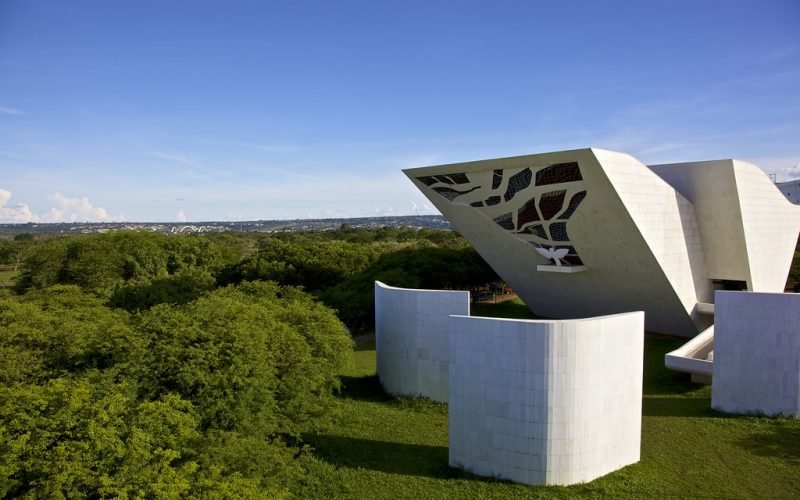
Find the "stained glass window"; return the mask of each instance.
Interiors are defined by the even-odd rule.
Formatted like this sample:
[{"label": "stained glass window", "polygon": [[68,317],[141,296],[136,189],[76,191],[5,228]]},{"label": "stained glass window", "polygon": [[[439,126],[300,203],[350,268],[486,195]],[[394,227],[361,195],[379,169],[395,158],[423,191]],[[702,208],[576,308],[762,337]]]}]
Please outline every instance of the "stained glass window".
[{"label": "stained glass window", "polygon": [[565,212],[559,217],[559,220],[566,220],[570,218],[586,195],[586,191],[580,191],[574,195],[570,201],[569,206]]},{"label": "stained glass window", "polygon": [[511,213],[507,213],[498,217],[493,220],[502,227],[507,230],[513,230],[514,226]]},{"label": "stained glass window", "polygon": [[530,222],[541,220],[536,209],[536,202],[535,198],[531,198],[528,202],[526,202],[518,212],[517,225],[518,228]]},{"label": "stained glass window", "polygon": [[577,162],[570,162],[551,165],[540,170],[536,173],[536,185],[539,186],[554,184],[559,184],[569,182],[581,181],[582,178],[579,167]]},{"label": "stained glass window", "polygon": [[566,222],[551,223],[549,227],[550,236],[552,241],[569,241],[567,234],[566,227]]},{"label": "stained glass window", "polygon": [[528,187],[530,185],[532,178],[532,174],[529,168],[525,168],[525,169],[510,177],[505,195],[504,194],[505,201],[511,200],[517,192]]},{"label": "stained glass window", "polygon": [[559,190],[546,193],[542,195],[539,204],[540,211],[544,220],[551,220],[562,208],[565,200],[566,190]]}]

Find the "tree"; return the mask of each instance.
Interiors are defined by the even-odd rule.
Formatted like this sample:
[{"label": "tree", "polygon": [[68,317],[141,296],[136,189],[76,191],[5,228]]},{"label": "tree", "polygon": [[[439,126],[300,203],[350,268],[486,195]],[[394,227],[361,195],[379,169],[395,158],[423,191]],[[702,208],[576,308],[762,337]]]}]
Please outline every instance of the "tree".
[{"label": "tree", "polygon": [[380,255],[381,250],[376,246],[335,241],[321,241],[297,238],[292,243],[276,239],[266,242],[258,252],[230,269],[221,279],[221,283],[237,283],[243,281],[266,280],[275,281],[283,285],[298,286],[314,291],[330,287],[366,268]]},{"label": "tree", "polygon": [[497,275],[473,249],[469,248],[408,248],[383,254],[374,264],[335,286],[323,291],[320,296],[325,303],[336,310],[340,318],[355,332],[365,329],[371,329],[374,322],[374,281],[378,280],[392,286],[412,288],[441,289],[459,289],[466,290],[498,279]]},{"label": "tree", "polygon": [[138,375],[144,380],[143,389],[148,399],[157,398],[166,390],[175,391],[193,403],[205,427],[269,436],[284,435],[297,436],[325,414],[332,401],[332,391],[338,387],[336,375],[349,358],[350,340],[339,321],[331,311],[298,290],[281,288],[273,283],[251,283],[218,290],[182,307],[156,306],[139,317],[137,327],[151,340],[144,372]]},{"label": "tree", "polygon": [[332,392],[339,386],[336,375],[350,358],[351,341],[334,313],[298,289],[282,288],[273,283],[255,283],[221,289],[180,306],[162,304],[135,315],[105,306],[102,299],[73,285],[60,285],[0,299],[0,496],[17,497],[103,496],[175,498],[184,497],[274,498],[284,496],[304,473],[303,453],[295,446],[301,433],[331,424]]}]

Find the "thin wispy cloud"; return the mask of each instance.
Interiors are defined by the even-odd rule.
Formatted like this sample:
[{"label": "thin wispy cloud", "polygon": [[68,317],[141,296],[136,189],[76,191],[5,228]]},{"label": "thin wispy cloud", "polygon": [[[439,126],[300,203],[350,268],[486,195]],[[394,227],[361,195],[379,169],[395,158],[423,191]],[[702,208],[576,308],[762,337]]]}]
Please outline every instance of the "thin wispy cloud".
[{"label": "thin wispy cloud", "polygon": [[196,162],[185,156],[168,153],[157,151],[148,151],[147,154],[152,157],[179,163],[196,169],[202,169],[203,167]]},{"label": "thin wispy cloud", "polygon": [[296,145],[288,144],[284,145],[280,144],[267,144],[251,142],[225,141],[203,141],[204,144],[219,146],[225,146],[238,147],[268,152],[293,152],[301,149]]},{"label": "thin wispy cloud", "polygon": [[23,160],[24,158],[20,156],[10,152],[6,151],[0,151],[0,157],[11,158],[9,159],[19,160]]},{"label": "thin wispy cloud", "polygon": [[315,182],[323,181],[320,176],[307,173],[313,169],[301,167],[293,169],[268,165],[255,165],[250,167],[241,167],[237,168],[238,174],[242,176],[251,175],[262,175],[266,173],[281,175],[282,177],[302,179],[306,181]]},{"label": "thin wispy cloud", "polygon": [[187,168],[185,173],[198,181],[207,182],[211,180],[227,174],[226,170],[210,168],[188,156],[182,154],[178,154],[160,151],[146,151],[148,156],[158,159],[182,165]]},{"label": "thin wispy cloud", "polygon": [[641,155],[652,155],[666,152],[686,150],[688,147],[688,145],[684,143],[670,142],[664,143],[655,143],[649,146],[644,147],[637,152]]},{"label": "thin wispy cloud", "polygon": [[5,106],[0,106],[0,114],[2,114],[20,116],[26,115],[27,114],[23,111],[16,108],[9,107]]},{"label": "thin wispy cloud", "polygon": [[772,62],[781,61],[792,57],[798,54],[798,45],[794,44],[790,44],[785,46],[776,48],[766,53],[761,57],[761,61],[766,62]]}]

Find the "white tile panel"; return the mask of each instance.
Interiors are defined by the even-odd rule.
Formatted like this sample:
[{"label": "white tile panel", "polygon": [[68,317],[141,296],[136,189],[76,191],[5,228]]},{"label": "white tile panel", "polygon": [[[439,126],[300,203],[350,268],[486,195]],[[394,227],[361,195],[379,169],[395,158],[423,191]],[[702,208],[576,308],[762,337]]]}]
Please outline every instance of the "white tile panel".
[{"label": "white tile panel", "polygon": [[644,313],[635,312],[603,317],[562,321],[532,321],[454,316],[450,323],[450,342],[449,461],[451,466],[464,468],[479,475],[496,477],[529,484],[572,484],[589,481],[640,460],[640,448]]},{"label": "white tile panel", "polygon": [[715,311],[716,317],[714,341],[712,392],[712,407],[724,412],[746,414],[782,415],[800,418],[800,294],[740,292],[717,292]]},{"label": "white tile panel", "polygon": [[377,373],[385,391],[393,395],[420,396],[446,403],[448,395],[449,346],[448,341],[448,315],[453,314],[469,315],[469,292],[462,291],[423,290],[395,288],[375,281],[375,316]]}]

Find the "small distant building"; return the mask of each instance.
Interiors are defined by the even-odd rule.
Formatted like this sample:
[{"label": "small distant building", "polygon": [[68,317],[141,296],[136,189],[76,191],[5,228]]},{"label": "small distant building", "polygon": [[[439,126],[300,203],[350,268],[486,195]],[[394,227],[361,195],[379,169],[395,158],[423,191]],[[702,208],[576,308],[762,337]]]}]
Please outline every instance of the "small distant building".
[{"label": "small distant building", "polygon": [[789,201],[795,204],[800,204],[800,179],[796,180],[790,181],[775,184],[778,188],[786,197]]}]

